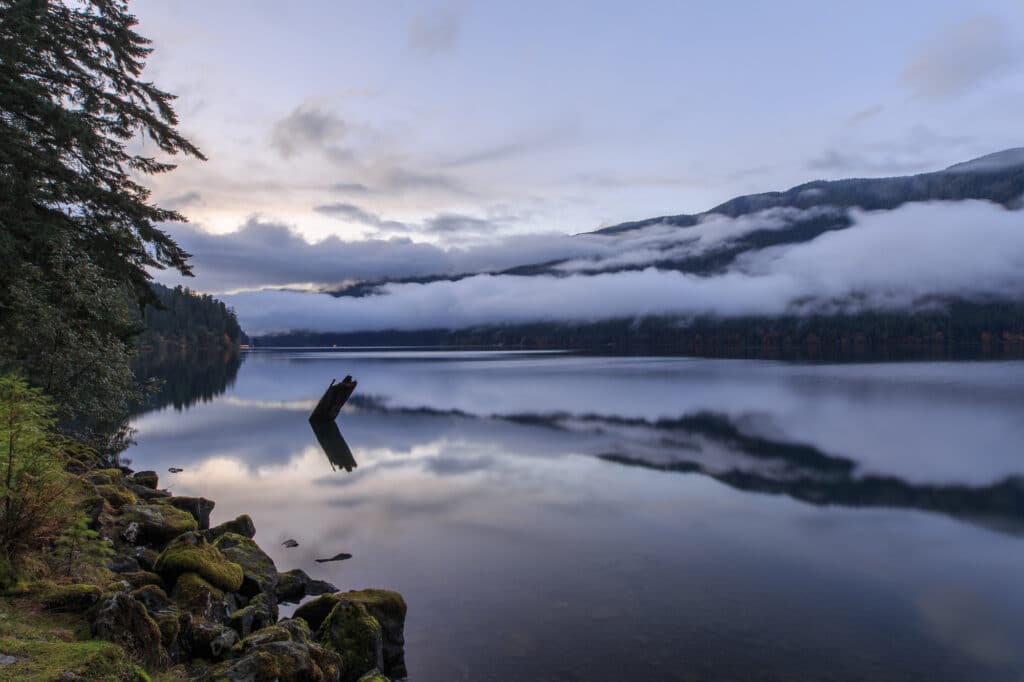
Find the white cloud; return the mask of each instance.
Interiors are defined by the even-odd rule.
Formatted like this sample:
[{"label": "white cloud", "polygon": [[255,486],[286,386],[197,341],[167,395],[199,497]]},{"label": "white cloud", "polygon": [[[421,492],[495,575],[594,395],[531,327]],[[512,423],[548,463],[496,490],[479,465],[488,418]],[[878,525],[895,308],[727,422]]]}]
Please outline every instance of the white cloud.
[{"label": "white cloud", "polygon": [[910,204],[893,211],[856,214],[856,224],[850,229],[823,234],[813,241],[751,253],[723,274],[707,277],[651,269],[610,274],[524,277],[481,275],[454,282],[386,285],[383,295],[364,298],[342,298],[278,291],[240,293],[227,299],[239,313],[242,324],[251,334],[294,329],[345,331],[392,329],[457,328],[476,325],[541,321],[585,321],[647,315],[716,316],[771,315],[829,310],[904,309],[936,296],[1020,298],[1024,289],[1024,231],[1019,214],[985,202],[970,202]]}]

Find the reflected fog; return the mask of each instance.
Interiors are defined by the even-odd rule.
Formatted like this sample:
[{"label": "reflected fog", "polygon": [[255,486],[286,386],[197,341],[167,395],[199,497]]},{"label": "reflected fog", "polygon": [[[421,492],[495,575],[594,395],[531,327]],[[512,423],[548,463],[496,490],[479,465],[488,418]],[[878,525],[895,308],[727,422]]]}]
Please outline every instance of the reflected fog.
[{"label": "reflected fog", "polygon": [[[135,419],[137,445],[127,452],[135,469],[154,469],[174,492],[216,499],[214,523],[248,512],[280,570],[299,568],[344,588],[387,587],[402,592],[409,604],[406,653],[411,679],[511,680],[732,679],[799,680],[1019,680],[1024,673],[1024,592],[1018,583],[1024,560],[1024,419],[1024,363],[938,363],[815,365],[677,358],[593,358],[558,354],[410,352],[267,351],[250,353],[230,367],[217,391],[203,381],[201,402],[182,397]],[[350,373],[360,385],[333,427],[312,428],[306,419],[330,380]],[[343,552],[354,557],[341,563],[317,564],[314,559]]]}]

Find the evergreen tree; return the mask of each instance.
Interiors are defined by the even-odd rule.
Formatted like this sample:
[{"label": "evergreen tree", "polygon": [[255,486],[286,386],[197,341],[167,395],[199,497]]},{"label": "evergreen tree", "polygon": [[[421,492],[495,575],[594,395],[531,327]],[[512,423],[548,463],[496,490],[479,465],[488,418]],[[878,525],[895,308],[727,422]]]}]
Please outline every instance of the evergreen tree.
[{"label": "evergreen tree", "polygon": [[177,132],[172,96],[141,78],[149,42],[133,30],[136,21],[121,0],[0,0],[0,367],[19,367],[29,380],[60,400],[65,424],[73,424],[81,431],[106,431],[124,414],[131,380],[128,364],[134,336],[140,328],[133,306],[155,302],[147,269],[172,268],[189,275],[188,255],[158,225],[184,219],[180,214],[155,206],[138,176],[171,171],[173,164],[133,152],[132,143],[147,138],[164,158],[178,153],[203,159],[201,152]]}]

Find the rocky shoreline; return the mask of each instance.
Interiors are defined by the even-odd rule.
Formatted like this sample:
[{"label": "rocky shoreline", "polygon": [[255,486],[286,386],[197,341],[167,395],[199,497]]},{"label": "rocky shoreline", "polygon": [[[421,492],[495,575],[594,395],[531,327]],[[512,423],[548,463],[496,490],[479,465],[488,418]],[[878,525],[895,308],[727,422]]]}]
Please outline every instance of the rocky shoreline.
[{"label": "rocky shoreline", "polygon": [[[94,638],[119,644],[130,660],[147,671],[136,677],[123,673],[101,679],[148,679],[247,682],[282,681],[378,682],[405,678],[404,643],[405,600],[397,592],[375,589],[341,592],[332,584],[312,579],[300,569],[279,572],[272,559],[254,542],[255,524],[247,514],[210,528],[210,515],[216,503],[204,498],[176,496],[159,488],[158,475],[153,471],[136,472],[118,467],[83,474],[96,494],[86,501],[91,525],[115,552],[107,564],[114,577],[108,585],[49,585],[37,595],[43,611],[81,614]],[[291,618],[279,619],[278,604],[298,603],[311,596],[316,597],[300,604]],[[68,670],[55,679],[70,681],[92,679]]]}]

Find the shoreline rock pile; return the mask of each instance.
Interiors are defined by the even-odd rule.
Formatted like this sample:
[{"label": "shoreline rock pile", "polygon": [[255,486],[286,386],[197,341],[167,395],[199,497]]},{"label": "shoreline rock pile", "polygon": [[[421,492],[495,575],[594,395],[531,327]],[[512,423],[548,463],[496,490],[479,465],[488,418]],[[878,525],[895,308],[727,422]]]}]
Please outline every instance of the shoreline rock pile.
[{"label": "shoreline rock pile", "polygon": [[[84,611],[95,636],[121,645],[140,665],[153,672],[177,666],[191,679],[202,681],[272,681],[377,682],[405,678],[404,647],[405,600],[397,592],[376,589],[341,592],[332,584],[312,579],[301,569],[279,572],[271,558],[254,542],[255,526],[247,514],[210,528],[213,500],[176,496],[158,488],[158,475],[151,471],[133,473],[127,469],[106,469],[88,475],[97,495],[90,503],[92,526],[112,543],[115,554],[107,566],[115,573],[115,582],[104,590],[91,586],[71,586],[53,608]],[[282,603],[297,603],[310,596],[317,597],[300,605],[292,618],[279,619],[278,606]]]}]

